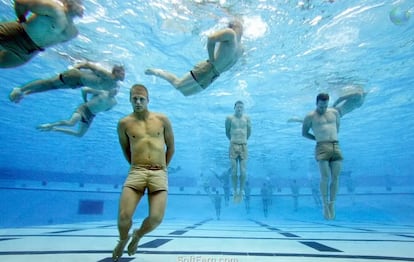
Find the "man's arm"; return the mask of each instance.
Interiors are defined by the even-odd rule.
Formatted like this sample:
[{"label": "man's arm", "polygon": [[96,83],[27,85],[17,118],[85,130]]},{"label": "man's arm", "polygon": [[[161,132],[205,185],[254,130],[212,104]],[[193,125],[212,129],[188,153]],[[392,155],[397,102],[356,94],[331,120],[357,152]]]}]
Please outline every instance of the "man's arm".
[{"label": "man's arm", "polygon": [[83,100],[85,101],[83,102],[87,102],[88,101],[87,99],[87,95],[90,94],[95,95],[99,95],[107,91],[102,90],[98,90],[93,88],[87,87],[82,87],[81,91]]},{"label": "man's arm", "polygon": [[334,110],[334,113],[336,117],[336,123],[337,133],[339,133],[340,125],[340,115],[338,111],[336,110]]},{"label": "man's arm", "polygon": [[126,127],[125,118],[123,119],[121,119],[118,123],[117,131],[118,133],[119,142],[124,155],[124,156],[130,165],[131,163],[131,155],[129,139],[126,132]]},{"label": "man's arm", "polygon": [[217,172],[212,168],[210,168],[210,170],[215,176],[218,180],[221,180],[221,178]]},{"label": "man's arm", "polygon": [[227,117],[225,121],[225,132],[228,139],[231,140],[230,130],[231,128],[231,117]]},{"label": "man's arm", "polygon": [[251,134],[251,122],[250,117],[247,117],[247,138],[248,140]]},{"label": "man's arm", "polygon": [[227,28],[227,29],[220,30],[212,34],[208,37],[207,46],[208,55],[209,57],[209,61],[213,63],[215,60],[215,46],[217,42],[234,41],[235,37],[235,32],[231,29]]},{"label": "man's arm", "polygon": [[304,122],[304,120],[298,117],[293,117],[289,119],[286,121],[289,123],[295,122],[302,123]]},{"label": "man's arm", "polygon": [[26,22],[26,16],[29,11],[35,14],[53,17],[65,16],[64,5],[60,1],[42,0],[15,0],[14,5],[15,13],[18,18],[19,22]]},{"label": "man's arm", "polygon": [[310,114],[305,117],[305,118],[302,125],[302,136],[304,136],[304,137],[312,140],[316,140],[314,135],[309,132],[312,124],[312,118],[311,114]]},{"label": "man's arm", "polygon": [[82,88],[81,89],[81,94],[82,98],[85,103],[88,102],[87,97],[87,93],[85,89],[87,88],[84,87]]},{"label": "man's arm", "polygon": [[166,148],[166,153],[165,151],[166,159],[166,165],[168,166],[172,158],[175,151],[174,135],[173,132],[172,126],[169,120],[166,116],[163,116],[164,130],[164,136]]},{"label": "man's arm", "polygon": [[357,92],[353,93],[351,93],[340,97],[333,103],[333,107],[335,107],[340,103],[343,101],[350,99],[359,99],[357,100],[361,99],[362,95],[361,93]]},{"label": "man's arm", "polygon": [[111,78],[112,74],[112,73],[101,67],[96,65],[89,62],[81,62],[83,63],[76,64],[74,67],[74,68],[79,69],[86,69],[90,70],[94,73],[100,77]]}]

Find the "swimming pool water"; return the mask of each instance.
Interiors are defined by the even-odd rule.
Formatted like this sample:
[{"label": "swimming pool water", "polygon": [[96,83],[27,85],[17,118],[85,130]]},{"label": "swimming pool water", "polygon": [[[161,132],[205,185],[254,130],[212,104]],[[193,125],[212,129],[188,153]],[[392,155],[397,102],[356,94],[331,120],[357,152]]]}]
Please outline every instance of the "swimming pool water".
[{"label": "swimming pool water", "polygon": [[[10,226],[18,217],[23,225],[95,220],[115,218],[120,187],[128,169],[117,141],[116,124],[120,118],[131,112],[128,96],[129,88],[133,83],[144,83],[150,90],[150,109],[168,114],[175,132],[176,153],[170,167],[179,171],[170,173],[171,194],[169,216],[174,217],[194,217],[214,214],[211,204],[200,188],[200,174],[212,175],[210,168],[222,172],[228,168],[228,143],[224,130],[224,118],[233,112],[233,103],[240,99],[246,103],[246,113],[252,118],[252,135],[249,141],[248,175],[256,198],[253,215],[262,216],[259,188],[263,181],[271,180],[275,188],[274,198],[280,200],[282,209],[290,214],[291,192],[289,186],[292,179],[298,179],[303,207],[293,216],[318,217],[320,212],[312,203],[310,181],[319,177],[313,157],[314,144],[301,136],[300,124],[286,122],[292,116],[302,117],[314,107],[315,95],[322,91],[329,92],[334,100],[346,85],[361,84],[369,94],[364,105],[343,118],[339,137],[344,155],[343,170],[348,176],[342,177],[339,201],[344,209],[354,211],[343,216],[350,219],[370,218],[366,212],[388,219],[387,210],[398,205],[392,215],[406,219],[411,218],[412,208],[404,199],[413,193],[414,126],[413,107],[414,21],[409,18],[404,23],[394,24],[389,16],[395,6],[411,12],[414,5],[409,1],[311,1],[307,9],[300,1],[187,1],[183,0],[165,1],[85,1],[85,18],[75,20],[81,34],[72,41],[49,49],[20,68],[2,69],[0,73],[2,112],[0,116],[0,187],[6,201],[2,201],[2,210],[7,210],[0,220],[0,226]],[[79,138],[35,130],[36,125],[68,117],[81,101],[80,90],[62,90],[28,96],[18,105],[7,100],[11,89],[34,79],[50,77],[83,60],[89,60],[109,67],[113,64],[123,64],[126,69],[126,78],[121,87],[117,107],[99,115],[86,135]],[[160,67],[182,75],[198,61],[206,58],[206,37],[210,31],[223,27],[232,16],[243,17],[245,29],[243,40],[245,53],[242,59],[204,92],[185,98],[164,81],[145,75],[144,70],[149,67]],[[1,21],[15,19],[11,1],[0,1]],[[243,205],[231,206],[231,216],[246,217]],[[181,201],[187,201],[199,207],[199,212],[187,212]],[[81,206],[88,205],[98,214],[82,214]],[[35,215],[39,206],[49,209],[49,216]],[[211,186],[221,188],[213,178]],[[65,203],[68,211],[60,214]],[[382,206],[376,199],[385,199]],[[350,182],[354,190],[349,191]]]}]

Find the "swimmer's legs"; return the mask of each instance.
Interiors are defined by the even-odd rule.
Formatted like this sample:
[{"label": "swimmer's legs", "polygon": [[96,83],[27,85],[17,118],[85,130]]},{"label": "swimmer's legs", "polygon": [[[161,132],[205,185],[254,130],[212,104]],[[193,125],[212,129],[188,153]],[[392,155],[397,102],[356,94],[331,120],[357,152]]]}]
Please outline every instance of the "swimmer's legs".
[{"label": "swimmer's legs", "polygon": [[159,226],[163,219],[165,212],[166,205],[167,199],[167,191],[163,190],[158,192],[149,193],[149,214],[144,220],[141,225],[139,229],[135,230],[134,229],[133,238],[128,246],[128,253],[130,256],[135,254],[137,250],[139,240],[146,234],[152,231]]},{"label": "swimmer's legs", "polygon": [[233,200],[236,204],[238,202],[238,198],[239,194],[238,189],[238,184],[237,167],[237,159],[231,159],[231,178],[233,190]]},{"label": "swimmer's legs", "polygon": [[336,214],[335,213],[335,202],[339,187],[339,174],[340,176],[342,162],[340,161],[332,161],[330,164],[331,173],[331,177],[329,206],[330,218],[331,220],[335,219]]},{"label": "swimmer's legs", "polygon": [[161,78],[167,81],[180,92],[185,96],[189,96],[200,92],[203,91],[203,90],[198,83],[197,83],[189,72],[185,74],[182,78],[179,78],[175,75],[167,71],[160,69],[151,68],[146,70],[145,69],[145,74],[148,75],[153,75]]},{"label": "swimmer's legs", "polygon": [[321,176],[320,185],[320,189],[322,197],[323,209],[323,214],[325,219],[329,220],[331,217],[329,210],[328,189],[329,178],[330,170],[329,162],[325,160],[320,160],[319,163],[319,167]]},{"label": "swimmer's legs", "polygon": [[122,257],[124,249],[130,238],[130,236],[129,235],[126,239],[120,240],[119,239],[118,243],[113,251],[112,256],[113,261],[117,261]]}]

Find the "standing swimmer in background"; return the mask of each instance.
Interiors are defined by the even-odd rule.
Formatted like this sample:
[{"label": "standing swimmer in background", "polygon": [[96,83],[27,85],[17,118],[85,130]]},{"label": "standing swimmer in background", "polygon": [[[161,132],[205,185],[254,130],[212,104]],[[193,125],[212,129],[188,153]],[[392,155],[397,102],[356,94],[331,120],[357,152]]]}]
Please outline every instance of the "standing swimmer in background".
[{"label": "standing swimmer in background", "polygon": [[224,200],[225,206],[227,207],[229,203],[230,191],[230,181],[231,167],[227,170],[223,171],[221,175],[218,174],[214,169],[210,169],[210,170],[220,182],[223,188]]},{"label": "standing swimmer in background", "polygon": [[211,195],[210,197],[214,205],[216,214],[216,219],[219,220],[220,220],[221,210],[221,206],[222,198],[218,190],[217,189],[215,195]]},{"label": "standing swimmer in background", "polygon": [[[63,0],[59,1],[53,0],[15,0],[14,5],[15,12],[18,19],[17,22],[0,22],[0,68],[10,68],[19,66],[26,63],[46,48],[62,42],[66,42],[74,38],[78,35],[78,31],[73,22],[73,18],[83,16],[84,9],[81,0]],[[31,13],[29,17],[26,16]]]},{"label": "standing swimmer in background", "polygon": [[[302,125],[302,135],[306,138],[316,141],[315,157],[319,164],[319,168],[321,176],[320,188],[322,197],[324,219],[331,220],[335,219],[335,203],[339,185],[339,178],[343,159],[339,145],[338,138],[340,123],[340,115],[337,109],[332,108],[328,108],[329,99],[329,95],[325,93],[321,93],[317,95],[316,102],[316,109],[308,114],[305,118]],[[312,128],[312,133],[309,132]]]},{"label": "standing swimmer in background", "polygon": [[272,195],[271,186],[266,182],[265,181],[262,185],[260,192],[261,193],[263,209],[264,217],[266,217],[267,219],[269,212],[269,206],[271,205],[272,199]]},{"label": "standing swimmer in background", "polygon": [[[304,120],[300,118],[290,118],[287,122],[298,122],[302,123],[302,135],[308,138],[317,141],[316,152],[316,158],[318,162],[321,175],[320,190],[322,198],[325,219],[335,219],[335,204],[336,196],[339,184],[339,179],[342,157],[337,139],[337,135],[339,131],[340,118],[358,108],[362,106],[368,93],[359,85],[349,85],[342,89],[343,94],[334,102],[332,108],[326,108],[329,101],[329,94],[319,94],[317,98],[317,109],[309,114]],[[326,152],[323,149],[324,140],[328,141],[332,140],[332,153]],[[319,196],[312,188],[312,191],[316,204],[319,205]],[[313,135],[308,132],[311,128],[315,134]],[[329,175],[331,183],[328,189]],[[329,154],[333,154],[331,158],[328,157]],[[330,193],[328,198],[328,190]],[[333,122],[335,119],[335,125]]]},{"label": "standing swimmer in background", "polygon": [[293,209],[295,212],[298,211],[298,206],[299,190],[299,186],[296,179],[293,179],[291,182],[290,186],[293,200],[294,205],[292,206],[294,207]]},{"label": "standing swimmer in background", "polygon": [[215,32],[208,37],[207,46],[208,60],[200,62],[189,72],[181,78],[165,70],[152,68],[146,70],[145,74],[159,77],[167,81],[185,96],[189,96],[200,92],[205,89],[224,72],[229,70],[238,60],[243,55],[243,49],[241,45],[241,39],[243,31],[243,27],[241,22],[237,20],[234,20],[229,23],[227,28]]},{"label": "standing swimmer in background", "polygon": [[[247,178],[246,169],[248,154],[247,140],[248,140],[251,134],[251,122],[250,117],[244,114],[244,103],[241,101],[237,101],[234,106],[234,114],[227,117],[225,121],[225,132],[227,137],[230,141],[229,150],[229,157],[231,161],[232,180],[233,190],[233,199],[235,203],[240,203],[243,199],[245,183]],[[237,172],[239,168],[240,175],[238,178]]]},{"label": "standing swimmer in background", "polygon": [[246,181],[244,190],[245,192],[244,200],[245,204],[245,209],[247,214],[251,213],[250,212],[250,203],[251,189],[250,185],[248,181]]},{"label": "standing swimmer in background", "polygon": [[129,174],[124,184],[119,203],[118,225],[119,237],[119,241],[113,251],[112,257],[114,261],[118,261],[122,256],[124,249],[130,238],[129,231],[132,226],[132,221],[133,215],[146,190],[148,196],[149,212],[148,216],[144,219],[140,227],[133,231],[132,239],[128,246],[128,253],[130,256],[135,254],[137,249],[139,240],[146,234],[152,231],[162,222],[166,208],[168,184],[167,169],[175,150],[173,130],[169,119],[163,114],[148,111],[149,96],[148,91],[145,86],[137,84],[132,86],[130,93],[130,102],[133,108],[133,112],[119,121],[118,126],[118,133],[119,141],[124,155],[130,166]]}]

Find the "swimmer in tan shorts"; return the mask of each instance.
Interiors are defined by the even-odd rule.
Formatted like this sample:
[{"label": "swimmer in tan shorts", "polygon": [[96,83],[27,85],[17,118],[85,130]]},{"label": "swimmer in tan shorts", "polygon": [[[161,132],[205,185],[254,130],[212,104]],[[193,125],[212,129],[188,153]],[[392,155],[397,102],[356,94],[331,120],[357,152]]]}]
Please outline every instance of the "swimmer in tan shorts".
[{"label": "swimmer in tan shorts", "polygon": [[317,142],[315,149],[315,159],[318,161],[324,160],[329,161],[336,161],[343,160],[343,159],[339,145],[339,141],[324,141],[320,142]]},{"label": "swimmer in tan shorts", "polygon": [[[225,130],[227,138],[230,140],[229,151],[229,156],[231,163],[231,174],[233,189],[233,199],[235,203],[239,203],[243,200],[245,183],[247,178],[246,169],[248,154],[247,142],[251,134],[251,122],[250,117],[244,114],[244,103],[241,101],[237,101],[234,106],[234,114],[227,117],[225,121]],[[240,172],[239,177],[237,174],[238,168]]]},{"label": "swimmer in tan shorts", "polygon": [[167,171],[165,166],[139,165],[135,166],[136,165],[131,165],[127,178],[124,184],[124,187],[128,187],[134,190],[143,194],[147,190],[149,194],[159,191],[168,191],[168,186]]},{"label": "swimmer in tan shorts", "polygon": [[320,188],[322,197],[324,219],[331,220],[335,219],[335,203],[339,185],[339,176],[341,171],[342,159],[342,155],[339,146],[338,139],[338,135],[340,124],[340,115],[337,109],[332,108],[328,108],[329,99],[329,95],[325,93],[321,93],[317,95],[316,102],[316,109],[307,114],[303,122],[302,129],[302,135],[306,138],[316,141],[315,156],[318,163],[321,176]]},{"label": "swimmer in tan shorts", "polygon": [[[130,166],[130,170],[127,178],[124,184],[119,204],[118,224],[119,240],[113,251],[112,256],[113,261],[118,261],[123,254],[124,248],[129,243],[127,249],[130,256],[135,254],[138,246],[139,240],[146,234],[152,231],[162,222],[166,208],[168,183],[167,182],[167,168],[175,151],[173,130],[170,121],[164,114],[152,112],[148,110],[149,95],[145,86],[137,84],[132,86],[130,93],[130,102],[133,108],[133,112],[119,121],[118,126],[118,135],[120,144],[124,155]],[[132,226],[132,218],[137,207],[145,192],[147,191],[149,207],[149,213],[138,229],[133,230],[131,242],[129,232]]]},{"label": "swimmer in tan shorts", "polygon": [[205,89],[224,72],[229,70],[236,63],[243,53],[243,49],[241,45],[241,39],[243,31],[243,27],[241,22],[237,20],[234,20],[229,23],[227,28],[215,32],[209,35],[207,42],[208,60],[199,63],[189,72],[181,78],[165,70],[154,68],[150,68],[145,71],[145,74],[159,77],[167,81],[185,96],[189,96],[200,92]]}]

